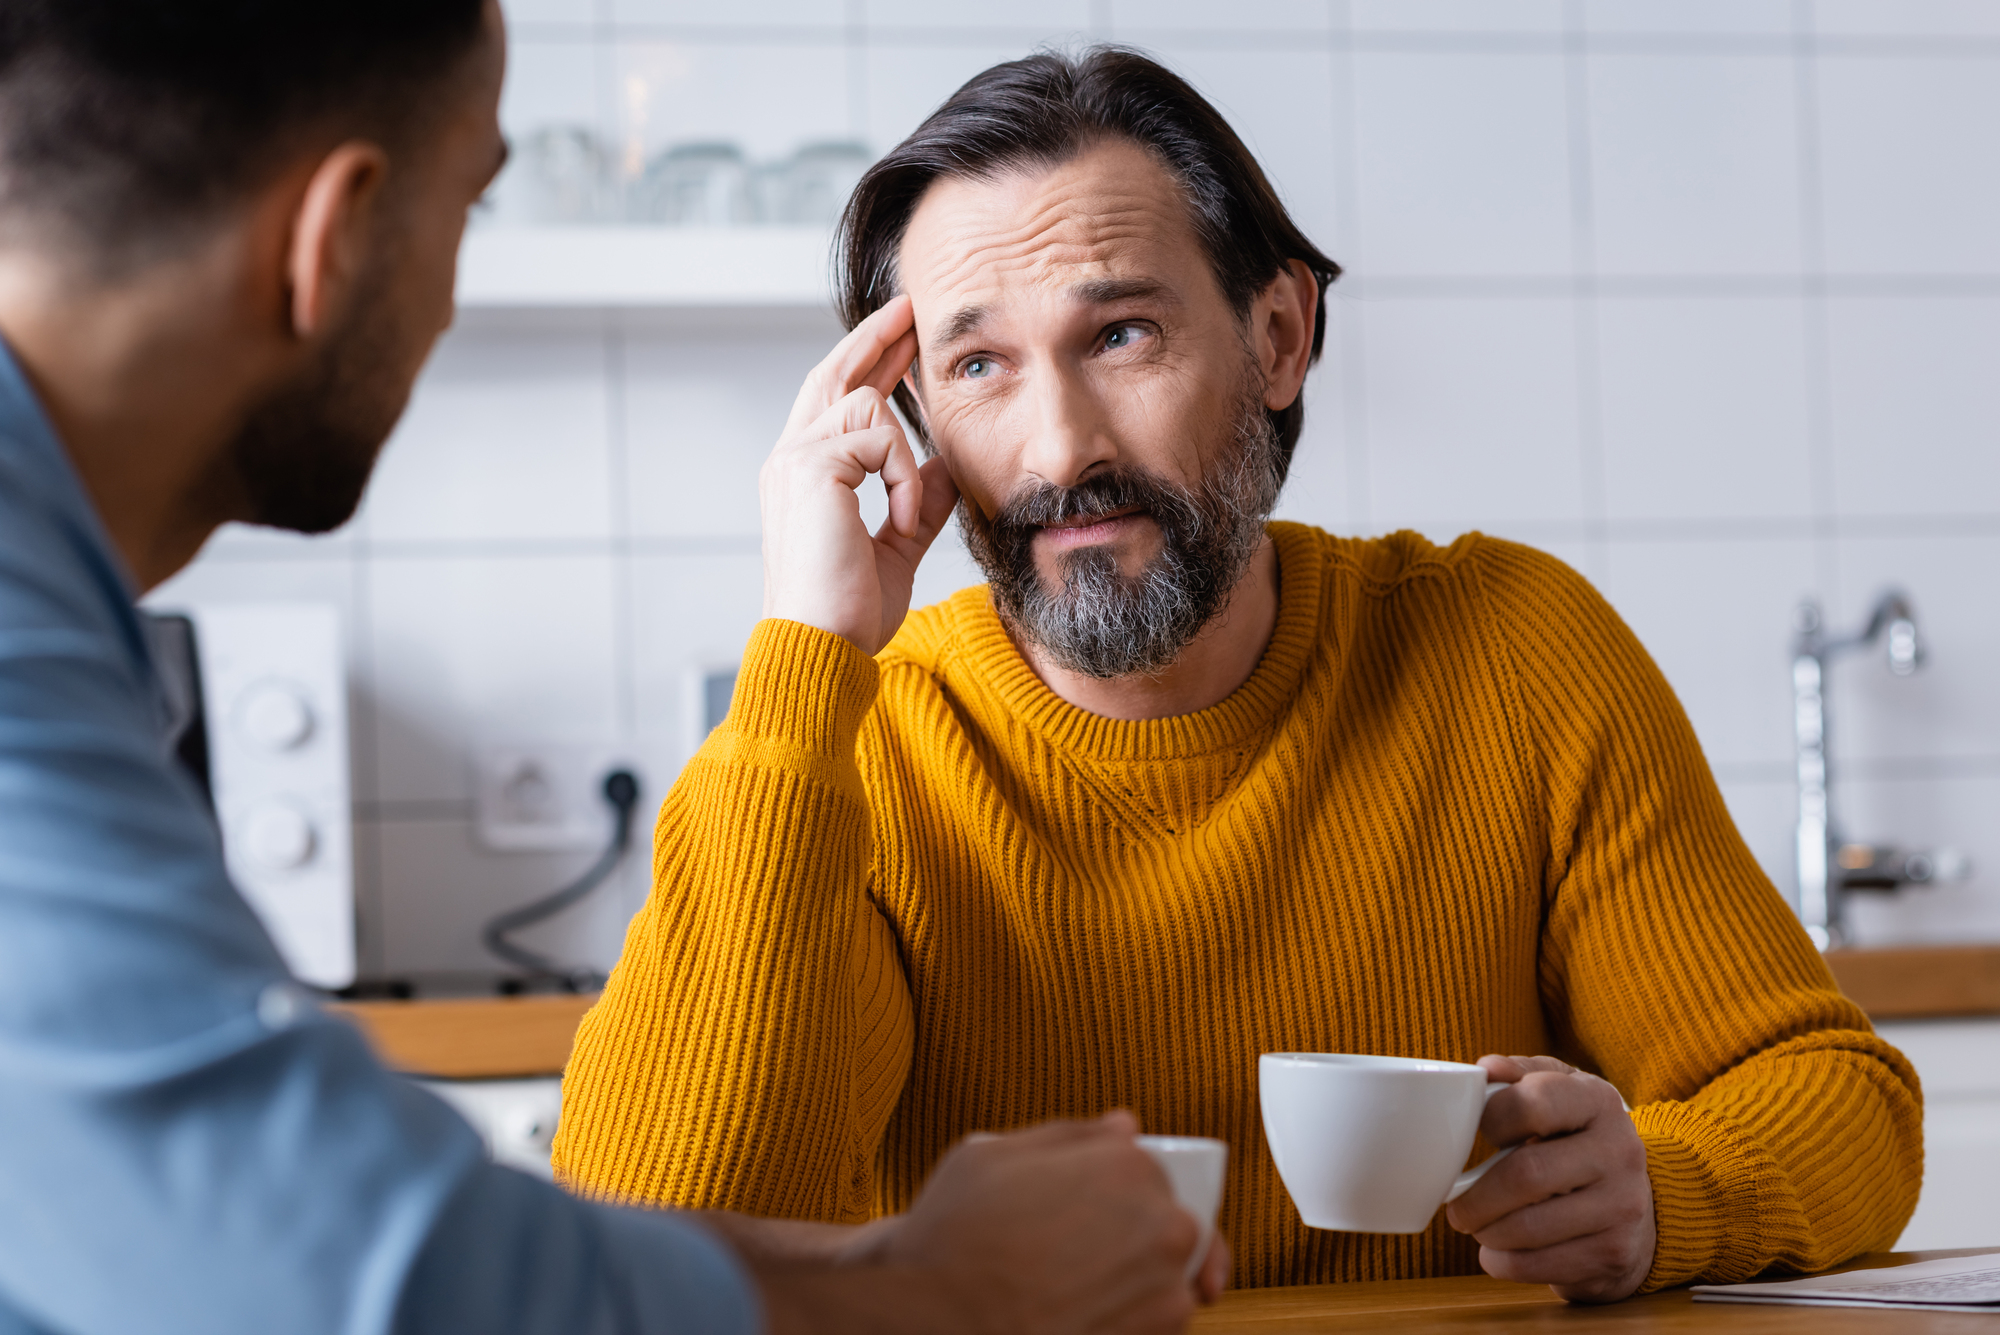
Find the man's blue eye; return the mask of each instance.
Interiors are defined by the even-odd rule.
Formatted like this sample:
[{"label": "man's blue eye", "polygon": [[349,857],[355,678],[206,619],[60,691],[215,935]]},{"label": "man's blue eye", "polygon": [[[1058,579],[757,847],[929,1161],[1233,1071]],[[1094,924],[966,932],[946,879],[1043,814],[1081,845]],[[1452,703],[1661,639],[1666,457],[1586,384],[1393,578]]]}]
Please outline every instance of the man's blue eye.
[{"label": "man's blue eye", "polygon": [[1117,348],[1129,345],[1132,340],[1132,331],[1130,326],[1115,328],[1106,335],[1105,345],[1110,348]]},{"label": "man's blue eye", "polygon": [[985,359],[973,359],[965,364],[964,373],[968,378],[983,378],[988,374],[991,368],[990,362]]}]

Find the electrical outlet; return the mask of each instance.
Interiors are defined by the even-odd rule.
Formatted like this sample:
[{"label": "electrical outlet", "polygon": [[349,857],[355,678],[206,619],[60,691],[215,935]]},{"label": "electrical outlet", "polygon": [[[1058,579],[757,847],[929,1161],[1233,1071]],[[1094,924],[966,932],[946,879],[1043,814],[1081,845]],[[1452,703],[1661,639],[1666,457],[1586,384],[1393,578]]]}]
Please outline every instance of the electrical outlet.
[{"label": "electrical outlet", "polygon": [[475,759],[478,833],[483,844],[498,851],[550,851],[601,847],[609,841],[613,827],[613,813],[602,792],[605,775],[619,767],[641,773],[627,755],[607,745],[553,742],[496,744],[482,749]]},{"label": "electrical outlet", "polygon": [[698,751],[709,735],[724,719],[731,704],[739,665],[734,662],[715,661],[696,664],[687,673],[684,692],[688,754]]}]

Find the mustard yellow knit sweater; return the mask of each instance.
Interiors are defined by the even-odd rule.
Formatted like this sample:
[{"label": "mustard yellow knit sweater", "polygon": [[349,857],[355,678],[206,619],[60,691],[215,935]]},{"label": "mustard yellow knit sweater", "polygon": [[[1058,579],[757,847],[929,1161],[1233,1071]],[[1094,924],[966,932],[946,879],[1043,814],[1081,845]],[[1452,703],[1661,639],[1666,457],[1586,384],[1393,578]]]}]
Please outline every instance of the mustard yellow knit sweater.
[{"label": "mustard yellow knit sweater", "polygon": [[1236,1249],[1239,1286],[1473,1273],[1477,1248],[1438,1219],[1415,1237],[1309,1231],[1285,1197],[1260,1128],[1258,1054],[1307,1049],[1472,1060],[1484,1053],[1555,1054],[1601,1073],[1621,1090],[1647,1146],[1660,1236],[1649,1287],[1824,1264],[1893,1243],[1915,1204],[1921,1173],[1920,1095],[1913,1071],[1846,999],[1737,834],[1676,698],[1631,632],[1579,575],[1534,550],[1470,534],[1442,550],[1409,533],[1363,542],[1279,522],[1280,617],[1251,679],[1214,708],[1163,721],[1115,722],[1067,705],[1042,685],[1011,644],[981,588],[915,614],[877,660],[800,623],[765,621],[748,645],[731,711],[667,796],[657,828],[653,888],[602,1000],[583,1022],[565,1082],[556,1166],[574,1189],[619,1198],[839,1222],[904,1208],[939,1154],[963,1133],[1130,1107],[1156,1132],[1218,1136],[1234,1147],[1222,1228]]}]

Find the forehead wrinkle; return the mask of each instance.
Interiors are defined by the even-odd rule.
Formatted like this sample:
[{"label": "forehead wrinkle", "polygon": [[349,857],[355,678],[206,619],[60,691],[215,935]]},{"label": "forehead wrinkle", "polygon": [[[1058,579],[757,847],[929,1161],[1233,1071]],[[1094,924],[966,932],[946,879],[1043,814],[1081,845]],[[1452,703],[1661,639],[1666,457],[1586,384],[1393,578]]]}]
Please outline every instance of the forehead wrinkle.
[{"label": "forehead wrinkle", "polygon": [[949,235],[938,249],[949,256],[945,267],[933,273],[938,285],[949,290],[967,286],[981,270],[997,267],[1003,273],[1080,266],[1109,262],[1115,252],[1150,235],[1143,207],[1094,210],[1082,216],[1055,206],[1013,228],[1003,231],[973,225]]},{"label": "forehead wrinkle", "polygon": [[[1007,277],[1028,271],[1029,280],[1037,284],[1076,280],[1072,271],[1081,268],[1105,272],[1134,245],[1159,238],[1163,201],[1145,191],[1105,189],[1102,182],[1065,182],[1069,188],[1042,190],[1031,215],[1016,222],[1006,216],[1014,210],[993,207],[989,199],[956,199],[948,215],[936,223],[940,236],[928,250],[927,284],[955,296],[970,297],[993,290]],[[1181,219],[1177,215],[1167,219],[1170,230]],[[906,263],[906,273],[921,266]]]}]

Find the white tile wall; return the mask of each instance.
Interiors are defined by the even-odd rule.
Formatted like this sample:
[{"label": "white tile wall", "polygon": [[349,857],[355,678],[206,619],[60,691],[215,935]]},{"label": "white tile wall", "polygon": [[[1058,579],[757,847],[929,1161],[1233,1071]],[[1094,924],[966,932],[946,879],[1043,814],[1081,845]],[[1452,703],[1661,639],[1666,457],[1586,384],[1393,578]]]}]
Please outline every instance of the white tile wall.
[{"label": "white tile wall", "polygon": [[1350,258],[1357,273],[1368,277],[1568,275],[1573,261],[1570,122],[1564,60],[1556,51],[1380,50],[1363,46],[1352,55],[1360,230]]},{"label": "white tile wall", "polygon": [[507,56],[508,69],[501,102],[501,124],[510,135],[519,136],[544,126],[605,126],[608,110],[600,91],[601,54],[591,42],[573,35],[544,36],[538,28],[535,34],[512,39]]},{"label": "white tile wall", "polygon": [[[690,4],[683,0],[605,0],[610,18],[616,23],[639,25],[655,24],[686,28],[764,28],[837,27],[847,20],[848,6],[844,0],[730,0],[723,4]],[[568,0],[571,4],[586,8],[590,0]]]},{"label": "white tile wall", "polygon": [[1460,298],[1364,299],[1361,321],[1365,343],[1369,518],[1382,527],[1415,527],[1440,534],[1475,527],[1561,524],[1580,514],[1584,482],[1579,437],[1574,315],[1569,301],[1556,298]]},{"label": "white tile wall", "polygon": [[1816,0],[1817,23],[1821,32],[1838,35],[1942,36],[1947,37],[2000,35],[2000,11],[1988,0]]},{"label": "white tile wall", "polygon": [[1333,71],[1325,51],[1206,49],[1179,35],[1147,43],[1156,56],[1168,62],[1223,112],[1272,178],[1299,224],[1324,247],[1330,246],[1336,215],[1337,160],[1331,126],[1335,113]]},{"label": "white tile wall", "polygon": [[636,135],[646,155],[670,141],[733,140],[756,162],[782,157],[805,140],[845,139],[861,131],[850,120],[846,62],[839,47],[825,44],[728,44],[717,42],[651,41],[636,39],[618,42],[611,62],[619,141],[623,146]]},{"label": "white tile wall", "polygon": [[[1988,0],[1242,0],[1028,0],[997,10],[904,0],[512,0],[517,32],[505,113],[511,133],[566,121],[646,143],[720,135],[770,157],[808,140],[853,134],[886,149],[971,73],[1044,44],[1113,37],[1153,48],[1224,106],[1314,236],[1352,271],[1331,304],[1329,354],[1309,389],[1309,422],[1281,513],[1349,531],[1484,529],[1536,542],[1590,573],[1648,643],[1688,708],[1746,838],[1780,885],[1790,879],[1787,621],[1797,598],[1817,595],[1845,625],[1889,582],[1913,594],[1933,655],[1918,677],[1896,680],[1871,661],[1838,664],[1832,688],[1840,812],[1857,835],[1966,847],[1980,867],[1972,882],[1863,908],[1857,920],[1876,939],[2000,934],[2000,695],[1986,686],[2000,655],[2000,194],[2000,9]],[[734,657],[759,612],[755,473],[803,374],[835,336],[830,320],[735,320],[723,327],[590,318],[550,324],[478,322],[449,336],[387,454],[361,522],[330,540],[227,533],[163,597],[331,599],[350,620],[365,961],[371,973],[482,969],[480,921],[570,875],[588,855],[492,855],[471,838],[469,759],[482,743],[526,736],[616,740],[649,769],[648,811],[687,754],[690,672]],[[644,882],[636,867],[621,888],[543,930],[542,944],[608,963]],[[919,573],[920,603],[976,578],[953,535]],[[647,80],[643,124],[630,97],[633,77]]]},{"label": "white tile wall", "polygon": [[472,788],[467,738],[496,742],[608,736],[621,731],[616,648],[614,562],[608,553],[536,555],[496,550],[437,555],[375,556],[366,561],[372,680],[369,684],[377,715],[375,791],[383,803],[470,800]]},{"label": "white tile wall", "polygon": [[1598,371],[1607,517],[1612,520],[1656,521],[1805,519],[1810,513],[1811,432],[1806,313],[1796,296],[1676,296],[1604,297],[1596,305]]},{"label": "white tile wall", "polygon": [[1800,264],[1800,203],[1793,63],[1790,56],[1612,51],[1590,56],[1588,89],[1595,264],[1608,274],[1796,274]]},{"label": "white tile wall", "polygon": [[[928,0],[864,0],[867,23],[883,29],[980,29],[1013,28],[1029,30],[1037,40],[1059,41],[1070,35],[1086,35],[1092,24],[1091,0],[1014,0],[1003,7],[972,5],[940,5]],[[1199,3],[1182,6],[1166,5],[1169,13],[1178,8],[1198,9]]]},{"label": "white tile wall", "polygon": [[753,357],[745,343],[676,335],[635,336],[625,341],[623,363],[626,391],[629,522],[634,535],[649,538],[729,537],[754,540],[759,532],[757,475],[768,449],[784,426],[803,379],[839,337],[839,327],[829,318],[822,327],[771,332],[755,340]]},{"label": "white tile wall", "polygon": [[375,542],[605,540],[611,534],[613,491],[610,476],[606,363],[600,341],[587,338],[538,336],[483,337],[463,332],[443,341],[424,374],[407,414],[384,453],[366,502],[366,531]]},{"label": "white tile wall", "polygon": [[1816,61],[1823,163],[1826,252],[1829,271],[1842,274],[1993,274],[2000,269],[2000,138],[1990,131],[2000,120],[2000,88],[1990,47],[1966,47],[1955,43],[1925,57],[1868,51],[1825,56]]},{"label": "white tile wall", "polygon": [[1585,9],[1587,27],[1592,33],[1695,34],[1704,35],[1733,34],[1790,35],[1793,26],[1793,0],[1588,0]]},{"label": "white tile wall", "polygon": [[1850,516],[1926,516],[2000,513],[2000,368],[1993,353],[2000,344],[2000,298],[1954,291],[1943,295],[1850,296],[1828,302],[1827,320],[1831,390],[1833,487],[1838,512]]},{"label": "white tile wall", "polygon": [[924,118],[969,78],[996,63],[1020,58],[1035,49],[1035,40],[1012,41],[996,40],[988,30],[966,35],[962,41],[915,40],[914,36],[889,30],[860,49],[860,100],[865,109],[864,138],[878,152],[890,147],[914,130]]},{"label": "white tile wall", "polygon": [[1563,29],[1565,8],[1561,0],[1348,0],[1351,27],[1357,32],[1435,32],[1476,34],[1509,33],[1555,34]]},{"label": "white tile wall", "polygon": [[1638,540],[1612,543],[1602,588],[1665,672],[1691,719],[1711,764],[1725,775],[1754,775],[1787,766],[1792,752],[1790,683],[1782,632],[1797,601],[1812,589],[1814,570],[1810,540],[1789,538],[1744,538],[1706,541]]}]

